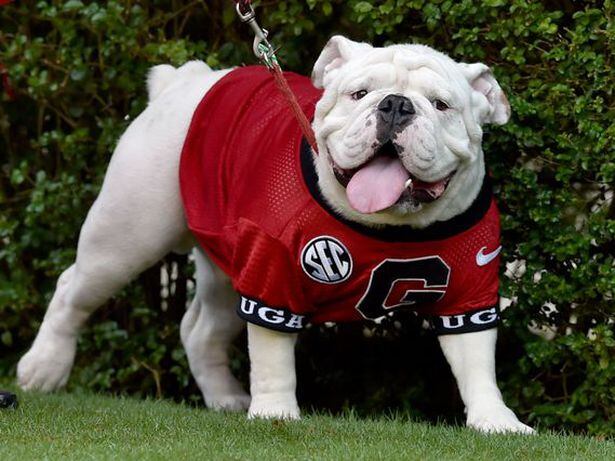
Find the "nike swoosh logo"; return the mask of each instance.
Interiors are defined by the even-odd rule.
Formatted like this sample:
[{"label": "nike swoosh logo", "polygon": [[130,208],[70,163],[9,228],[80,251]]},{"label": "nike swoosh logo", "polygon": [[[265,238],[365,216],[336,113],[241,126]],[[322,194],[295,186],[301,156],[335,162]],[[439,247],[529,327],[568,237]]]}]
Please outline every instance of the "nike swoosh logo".
[{"label": "nike swoosh logo", "polygon": [[478,266],[482,266],[486,265],[492,261],[497,257],[503,247],[501,245],[493,251],[485,254],[484,252],[488,247],[482,247],[476,255],[476,262]]}]

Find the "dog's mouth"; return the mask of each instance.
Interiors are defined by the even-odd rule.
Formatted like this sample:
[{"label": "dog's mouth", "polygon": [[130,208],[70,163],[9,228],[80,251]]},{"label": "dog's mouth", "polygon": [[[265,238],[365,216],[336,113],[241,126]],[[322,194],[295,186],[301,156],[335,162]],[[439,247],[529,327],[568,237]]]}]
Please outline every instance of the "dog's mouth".
[{"label": "dog's mouth", "polygon": [[346,192],[349,203],[357,211],[363,213],[372,213],[381,211],[394,205],[406,201],[412,201],[416,203],[430,203],[440,198],[444,193],[456,171],[435,182],[428,182],[422,181],[409,172],[403,165],[393,142],[389,140],[377,149],[376,154],[362,165],[352,169],[342,169],[334,164],[334,174],[339,183],[346,188]]}]

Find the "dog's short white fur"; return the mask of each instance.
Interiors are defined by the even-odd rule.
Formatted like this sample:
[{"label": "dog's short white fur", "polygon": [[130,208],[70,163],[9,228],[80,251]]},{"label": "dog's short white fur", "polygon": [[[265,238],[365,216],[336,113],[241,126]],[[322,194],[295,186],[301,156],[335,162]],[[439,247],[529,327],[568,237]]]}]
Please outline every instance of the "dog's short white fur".
[{"label": "dog's short white fur", "polygon": [[[476,197],[484,171],[481,143],[483,123],[506,123],[510,111],[503,93],[487,67],[482,64],[459,64],[428,47],[408,44],[378,49],[337,36],[330,40],[314,67],[313,81],[326,90],[317,107],[314,125],[321,154],[316,160],[322,194],[344,215],[365,224],[410,224],[421,227],[462,213]],[[230,70],[212,71],[203,62],[192,61],[177,69],[167,65],[153,67],[148,79],[149,105],[131,124],[121,138],[111,160],[99,196],[91,208],[80,232],[76,262],[59,277],[56,290],[34,343],[18,365],[18,382],[24,390],[52,391],[66,385],[73,364],[78,332],[92,312],[139,274],[171,251],[187,251],[196,244],[186,226],[179,192],[178,173],[180,154],[193,112],[205,93]],[[251,398],[229,371],[227,352],[230,342],[244,326],[234,309],[237,298],[226,275],[212,264],[202,251],[195,249],[197,292],[181,323],[181,336],[193,374],[209,408],[237,410],[248,409],[249,417],[298,418],[294,356],[295,334],[279,333],[248,323],[249,354],[251,363]],[[364,215],[350,208],[343,189],[333,177],[331,163],[350,168],[365,161],[368,152],[351,150],[356,136],[375,136],[364,128],[374,105],[388,93],[402,93],[410,97],[418,110],[418,135],[407,139],[408,152],[401,155],[404,166],[423,181],[435,181],[456,168],[457,172],[443,196],[434,203],[409,209],[399,204],[383,212]],[[534,432],[531,428],[521,423],[503,401],[495,379],[496,328],[482,332],[442,336],[438,339],[458,384],[467,414],[467,425],[484,432]],[[443,118],[431,106],[430,97],[446,98],[453,110]],[[360,103],[364,113],[352,106],[347,94],[365,87],[371,91]],[[421,155],[411,155],[418,149]]]}]

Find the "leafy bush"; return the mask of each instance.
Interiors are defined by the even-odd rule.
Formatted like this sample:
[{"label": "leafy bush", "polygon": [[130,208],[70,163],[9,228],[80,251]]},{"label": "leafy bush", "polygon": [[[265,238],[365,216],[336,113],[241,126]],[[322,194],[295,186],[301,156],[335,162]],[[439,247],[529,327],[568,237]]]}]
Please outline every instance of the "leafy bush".
[{"label": "leafy bush", "polygon": [[[307,73],[328,36],[338,32],[379,45],[395,42],[419,42],[434,46],[461,61],[484,61],[493,67],[513,106],[513,121],[485,134],[485,152],[497,189],[503,222],[504,260],[515,265],[502,278],[502,294],[513,301],[500,334],[499,375],[506,399],[532,424],[602,434],[615,434],[615,350],[613,299],[615,288],[615,205],[612,198],[615,175],[615,112],[613,101],[615,38],[613,2],[462,0],[383,0],[379,1],[287,0],[267,3],[259,10],[261,22],[271,29],[286,68]],[[229,0],[182,2],[171,0],[87,2],[83,0],[22,2],[0,7],[0,61],[6,68],[16,95],[0,95],[0,202],[3,208],[0,217],[0,374],[13,374],[16,361],[32,341],[58,276],[73,260],[79,228],[98,190],[116,139],[145,105],[144,79],[149,66],[166,62],[180,64],[196,57],[218,67],[252,62],[249,32],[237,23]],[[460,415],[461,406],[449,371],[432,338],[410,323],[369,328],[370,339],[364,337],[362,325],[341,325],[337,334],[306,332],[299,347],[300,398],[303,403],[335,410],[351,406],[363,413],[394,408],[429,417]],[[178,326],[186,301],[191,268],[182,257],[173,256],[148,272],[100,310],[83,336],[71,386],[86,386],[100,390],[199,399],[178,338]],[[245,355],[236,351],[234,366],[245,380],[247,369]],[[550,342],[527,331],[530,323],[550,330]],[[161,272],[172,282],[161,290]]]}]

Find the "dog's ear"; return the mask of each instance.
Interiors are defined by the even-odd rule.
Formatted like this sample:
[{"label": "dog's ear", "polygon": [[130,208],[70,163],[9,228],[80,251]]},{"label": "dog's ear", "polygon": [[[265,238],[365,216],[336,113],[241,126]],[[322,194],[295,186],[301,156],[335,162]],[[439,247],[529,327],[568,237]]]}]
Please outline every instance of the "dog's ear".
[{"label": "dog's ear", "polygon": [[471,64],[461,63],[460,65],[463,73],[474,92],[471,103],[479,109],[479,118],[481,123],[490,123],[502,125],[508,122],[511,114],[511,110],[510,105],[502,89],[494,77],[492,72],[489,67],[481,63],[475,63]]},{"label": "dog's ear", "polygon": [[369,44],[365,43],[355,42],[340,35],[332,36],[323,49],[313,68],[312,77],[312,81],[315,86],[319,88],[323,88],[334,73],[353,57],[372,48]]}]

